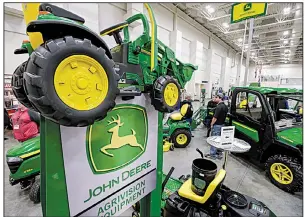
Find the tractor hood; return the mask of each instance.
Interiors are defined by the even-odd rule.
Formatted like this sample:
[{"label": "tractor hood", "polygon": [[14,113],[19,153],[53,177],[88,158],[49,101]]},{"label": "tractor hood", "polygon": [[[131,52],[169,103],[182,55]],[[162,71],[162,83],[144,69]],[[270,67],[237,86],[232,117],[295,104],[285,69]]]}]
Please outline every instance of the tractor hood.
[{"label": "tractor hood", "polygon": [[29,153],[35,152],[36,154],[39,153],[40,147],[40,136],[37,136],[37,137],[30,139],[26,141],[15,146],[8,150],[6,156],[9,157],[16,157],[21,156],[27,154],[31,154]]},{"label": "tractor hood", "polygon": [[301,145],[302,147],[303,143],[303,128],[301,127],[295,127],[287,129],[281,131],[277,133],[277,139],[282,142],[293,146]]}]

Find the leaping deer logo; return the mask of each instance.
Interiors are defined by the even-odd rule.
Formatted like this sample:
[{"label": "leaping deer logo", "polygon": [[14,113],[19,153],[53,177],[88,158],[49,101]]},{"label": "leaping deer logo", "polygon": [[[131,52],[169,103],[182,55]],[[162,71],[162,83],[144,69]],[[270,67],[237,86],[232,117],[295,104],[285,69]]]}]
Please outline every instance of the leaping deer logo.
[{"label": "leaping deer logo", "polygon": [[110,144],[107,145],[101,148],[101,152],[109,156],[113,157],[114,155],[107,152],[107,149],[117,149],[122,147],[126,145],[129,145],[133,147],[140,147],[142,151],[144,150],[143,146],[137,142],[136,135],[135,137],[136,133],[132,128],[132,133],[133,134],[120,137],[119,134],[119,128],[124,125],[124,121],[122,124],[119,115],[117,115],[117,119],[116,119],[113,117],[112,116],[113,121],[108,121],[108,125],[106,126],[116,123],[117,125],[109,129],[108,132],[112,133]]}]

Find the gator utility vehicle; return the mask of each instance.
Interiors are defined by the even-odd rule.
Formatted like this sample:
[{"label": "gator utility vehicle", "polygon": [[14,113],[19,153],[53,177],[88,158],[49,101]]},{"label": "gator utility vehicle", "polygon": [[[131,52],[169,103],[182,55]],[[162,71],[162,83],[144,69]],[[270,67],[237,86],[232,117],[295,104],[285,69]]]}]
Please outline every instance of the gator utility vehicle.
[{"label": "gator utility vehicle", "polygon": [[[104,118],[115,105],[115,97],[119,94],[123,97],[133,97],[142,93],[149,93],[152,105],[160,112],[171,112],[179,104],[180,96],[180,91],[190,79],[196,67],[190,64],[185,64],[175,58],[174,52],[157,39],[157,25],[151,8],[148,4],[144,4],[148,12],[151,24],[151,30],[147,19],[143,14],[137,14],[129,18],[124,22],[102,31],[101,35],[113,35],[118,45],[110,49],[101,37],[84,25],[84,19],[68,11],[47,3],[39,4],[35,3],[23,4],[24,15],[27,25],[27,31],[29,35],[32,52],[28,61],[19,68],[17,85],[18,91],[14,91],[18,99],[24,104],[38,111],[45,117],[57,123],[67,126],[86,126]],[[130,24],[138,20],[142,21],[144,33],[133,41],[130,41],[128,28]],[[120,35],[120,31],[124,31],[124,41]]]},{"label": "gator utility vehicle", "polygon": [[7,163],[11,173],[9,179],[11,185],[15,185],[20,183],[22,189],[30,188],[29,198],[35,203],[40,202],[40,181],[35,179],[38,174],[39,176],[40,170],[40,138],[39,136],[28,140],[8,150],[6,157]]},{"label": "gator utility vehicle", "polygon": [[[245,154],[251,159],[259,165],[264,165],[268,176],[275,185],[284,190],[291,193],[300,191],[303,184],[303,140],[302,115],[298,114],[302,103],[302,97],[303,91],[295,89],[283,88],[251,87],[236,87],[232,89],[230,112],[227,118],[227,124],[235,126],[235,133],[236,137],[245,140],[251,144],[251,148],[249,152]],[[241,100],[247,100],[245,106],[240,106]]]}]

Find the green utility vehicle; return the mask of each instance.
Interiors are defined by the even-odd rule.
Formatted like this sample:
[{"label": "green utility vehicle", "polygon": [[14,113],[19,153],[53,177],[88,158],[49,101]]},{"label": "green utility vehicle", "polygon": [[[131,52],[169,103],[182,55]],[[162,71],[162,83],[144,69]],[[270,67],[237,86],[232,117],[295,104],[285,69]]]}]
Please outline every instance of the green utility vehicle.
[{"label": "green utility vehicle", "polygon": [[21,189],[25,189],[31,187],[29,195],[30,199],[35,203],[40,202],[40,181],[34,179],[39,175],[40,171],[40,138],[39,136],[28,140],[12,148],[7,152],[6,157],[7,163],[11,173],[9,179],[11,185],[15,185],[20,183]]},{"label": "green utility vehicle", "polygon": [[192,136],[191,131],[191,127],[190,123],[186,120],[191,115],[188,115],[192,113],[191,108],[186,102],[181,108],[178,112],[171,114],[166,123],[163,127],[163,137],[164,139],[168,139],[170,142],[174,143],[174,147],[180,148],[184,148],[190,144]]},{"label": "green utility vehicle", "polygon": [[[235,136],[248,142],[252,145],[249,152],[245,153],[248,157],[259,165],[264,165],[268,176],[275,185],[284,190],[291,193],[301,191],[303,183],[303,138],[302,116],[301,111],[303,91],[295,89],[283,88],[251,87],[233,87],[231,95],[230,111],[227,118],[227,124],[235,126]],[[243,99],[247,102],[242,104]]]},{"label": "green utility vehicle", "polygon": [[[84,126],[91,125],[95,121],[102,120],[115,105],[116,95],[121,95],[123,100],[145,93],[149,93],[152,105],[160,112],[172,112],[179,103],[180,97],[180,88],[184,88],[186,82],[190,80],[193,72],[198,68],[190,64],[185,64],[175,58],[174,52],[157,39],[157,25],[150,4],[144,4],[148,11],[151,24],[151,29],[145,15],[137,14],[129,18],[124,22],[111,27],[101,32],[101,36],[109,35],[114,37],[117,44],[114,48],[110,49],[101,37],[84,25],[84,19],[68,11],[47,3],[40,4],[32,3],[23,7],[24,14],[27,25],[27,32],[30,38],[31,54],[29,59],[22,67],[23,71],[17,75],[18,81],[16,87],[19,91],[14,92],[21,103],[29,106],[41,113],[41,115],[57,123],[67,126]],[[131,42],[129,35],[129,25],[139,20],[143,23],[143,34]],[[120,34],[122,30],[124,34],[124,41]]]}]

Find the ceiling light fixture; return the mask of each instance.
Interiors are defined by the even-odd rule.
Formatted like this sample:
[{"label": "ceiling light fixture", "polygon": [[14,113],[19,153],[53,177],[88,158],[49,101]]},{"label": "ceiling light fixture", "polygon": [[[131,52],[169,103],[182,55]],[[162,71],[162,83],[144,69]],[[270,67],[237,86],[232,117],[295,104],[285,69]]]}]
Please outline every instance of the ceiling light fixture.
[{"label": "ceiling light fixture", "polygon": [[285,36],[289,34],[289,32],[288,31],[284,31],[283,35]]},{"label": "ceiling light fixture", "polygon": [[239,42],[241,43],[243,40],[242,38],[239,38],[238,41]]},{"label": "ceiling light fixture", "polygon": [[225,22],[226,23],[224,23],[221,25],[225,28],[229,28],[229,24]]},{"label": "ceiling light fixture", "polygon": [[283,13],[284,11],[284,15],[286,15],[290,13],[290,9],[292,9],[290,7],[286,7],[285,9],[284,7]]},{"label": "ceiling light fixture", "polygon": [[208,5],[204,8],[208,9],[212,6]]},{"label": "ceiling light fixture", "polygon": [[288,42],[288,40],[284,40],[284,43],[287,44]]},{"label": "ceiling light fixture", "polygon": [[210,12],[210,14],[215,12],[215,9],[211,7],[210,6],[207,10],[209,14]]}]

